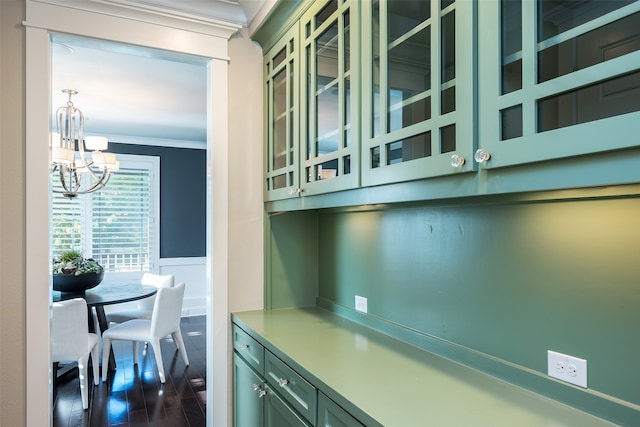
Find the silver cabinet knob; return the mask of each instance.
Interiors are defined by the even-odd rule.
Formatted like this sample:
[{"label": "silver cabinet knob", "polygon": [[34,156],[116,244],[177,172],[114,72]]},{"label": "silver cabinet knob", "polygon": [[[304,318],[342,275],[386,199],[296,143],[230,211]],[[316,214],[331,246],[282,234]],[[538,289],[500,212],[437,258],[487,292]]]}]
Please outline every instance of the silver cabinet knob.
[{"label": "silver cabinet knob", "polygon": [[291,196],[299,195],[302,191],[303,190],[299,187],[290,187],[288,191],[288,194]]},{"label": "silver cabinet knob", "polygon": [[475,153],[474,158],[477,163],[482,163],[486,162],[491,159],[491,155],[489,152],[482,149],[478,149]]},{"label": "silver cabinet knob", "polygon": [[286,379],[278,378],[280,379],[277,380],[280,387],[284,387],[290,382]]},{"label": "silver cabinet knob", "polygon": [[458,168],[464,165],[465,163],[465,159],[464,157],[457,154],[453,154],[451,158],[451,166],[454,168]]},{"label": "silver cabinet knob", "polygon": [[253,391],[256,391],[258,395],[258,398],[262,398],[263,397],[268,393],[266,389],[263,389],[261,385],[259,384],[255,384],[255,382],[252,386]]}]

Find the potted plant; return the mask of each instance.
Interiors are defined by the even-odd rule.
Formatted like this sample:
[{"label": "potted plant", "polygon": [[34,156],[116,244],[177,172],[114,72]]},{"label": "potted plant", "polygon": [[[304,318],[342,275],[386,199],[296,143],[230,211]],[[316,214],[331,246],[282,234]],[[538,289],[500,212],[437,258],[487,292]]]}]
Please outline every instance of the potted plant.
[{"label": "potted plant", "polygon": [[95,287],[103,280],[104,274],[104,269],[94,260],[90,258],[84,258],[81,252],[76,250],[68,250],[53,258],[53,289],[57,291],[72,293],[84,293],[85,290]]}]

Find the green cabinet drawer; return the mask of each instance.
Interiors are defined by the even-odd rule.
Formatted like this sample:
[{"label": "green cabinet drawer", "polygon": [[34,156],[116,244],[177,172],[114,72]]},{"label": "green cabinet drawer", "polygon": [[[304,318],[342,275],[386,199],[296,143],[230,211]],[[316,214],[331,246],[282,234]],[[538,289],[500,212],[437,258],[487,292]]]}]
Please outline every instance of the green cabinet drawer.
[{"label": "green cabinet drawer", "polygon": [[264,347],[239,327],[237,325],[233,325],[233,345],[236,352],[252,366],[255,370],[261,374],[264,374]]},{"label": "green cabinet drawer", "polygon": [[315,426],[317,400],[315,387],[309,383],[292,369],[269,351],[265,351],[265,377],[269,385],[279,392],[282,397],[295,409],[310,422]]},{"label": "green cabinet drawer", "polygon": [[322,393],[318,392],[318,427],[362,427],[364,426],[338,405]]}]

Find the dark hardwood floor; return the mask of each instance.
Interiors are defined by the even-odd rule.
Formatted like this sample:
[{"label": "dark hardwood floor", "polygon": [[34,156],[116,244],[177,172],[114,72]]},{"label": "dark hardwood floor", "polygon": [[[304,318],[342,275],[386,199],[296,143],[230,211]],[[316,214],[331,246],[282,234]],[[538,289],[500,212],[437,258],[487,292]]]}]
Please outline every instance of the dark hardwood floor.
[{"label": "dark hardwood floor", "polygon": [[182,318],[182,332],[190,364],[186,366],[170,337],[163,340],[161,344],[165,369],[166,381],[164,385],[160,384],[153,353],[152,347],[145,348],[141,343],[138,365],[134,367],[131,342],[123,341],[114,341],[113,346],[118,370],[111,372],[106,382],[100,382],[99,386],[93,386],[93,375],[89,372],[89,408],[83,411],[77,370],[58,380],[53,405],[53,427],[93,426],[97,427],[108,426],[128,427],[141,426],[160,426],[187,427],[205,426],[206,400],[206,349],[205,316],[195,316]]}]

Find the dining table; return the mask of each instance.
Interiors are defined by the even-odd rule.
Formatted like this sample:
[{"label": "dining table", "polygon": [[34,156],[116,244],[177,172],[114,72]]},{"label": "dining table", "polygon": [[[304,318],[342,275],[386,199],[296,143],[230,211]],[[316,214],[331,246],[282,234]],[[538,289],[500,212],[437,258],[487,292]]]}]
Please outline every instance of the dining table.
[{"label": "dining table", "polygon": [[[57,302],[69,299],[77,298],[81,298],[85,299],[88,309],[88,322],[90,332],[94,332],[100,335],[109,327],[105,312],[105,306],[124,303],[143,299],[157,294],[157,288],[153,286],[140,284],[140,281],[129,281],[123,282],[103,280],[98,286],[87,290],[82,293],[69,293],[56,291],[52,291],[52,301]],[[115,370],[116,366],[115,357],[111,348],[108,367],[109,370]],[[99,332],[95,329],[92,313],[92,308],[96,308],[95,309]]]}]

